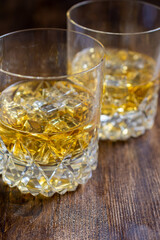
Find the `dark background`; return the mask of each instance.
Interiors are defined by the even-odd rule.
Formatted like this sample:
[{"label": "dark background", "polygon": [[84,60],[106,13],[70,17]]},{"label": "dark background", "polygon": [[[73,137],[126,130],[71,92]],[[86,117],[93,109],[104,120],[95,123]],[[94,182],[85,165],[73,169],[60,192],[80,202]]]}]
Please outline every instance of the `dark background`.
[{"label": "dark background", "polygon": [[[0,35],[9,32],[22,29],[37,27],[55,27],[66,28],[66,12],[72,5],[82,1],[74,0],[0,0]],[[148,2],[159,5],[160,7],[160,0],[146,0],[146,2]],[[137,0],[133,0],[131,1],[135,1]]]}]

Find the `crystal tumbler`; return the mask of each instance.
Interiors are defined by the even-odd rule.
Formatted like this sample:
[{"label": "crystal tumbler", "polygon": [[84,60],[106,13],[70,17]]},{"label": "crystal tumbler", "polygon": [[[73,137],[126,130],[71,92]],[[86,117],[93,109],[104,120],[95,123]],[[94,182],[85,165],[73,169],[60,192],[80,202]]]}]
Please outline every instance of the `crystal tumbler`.
[{"label": "crystal tumbler", "polygon": [[[100,136],[101,139],[119,140],[124,140],[130,137],[136,137],[143,134],[146,129],[152,128],[157,110],[158,88],[159,79],[160,59],[160,8],[153,5],[137,1],[116,0],[114,1],[110,0],[106,1],[101,0],[97,1],[86,1],[73,6],[67,13],[68,21],[68,29],[85,33],[98,39],[105,47],[105,66],[104,75],[103,94]],[[91,55],[90,49],[84,49],[72,65],[73,70],[83,69],[88,68],[86,61]],[[99,56],[93,53],[91,58],[95,59]]]},{"label": "crystal tumbler", "polygon": [[[0,148],[2,167],[2,173],[3,181],[11,187],[17,186],[22,193],[30,193],[35,196],[40,193],[45,196],[51,196],[56,192],[63,194],[67,191],[74,191],[79,184],[86,183],[92,174],[92,170],[96,169],[97,164],[98,144],[98,128],[100,117],[100,99],[101,95],[103,78],[102,71],[104,55],[103,46],[97,41],[91,37],[75,32],[70,32],[68,37],[68,32],[64,30],[52,29],[32,29],[11,33],[0,37],[0,79],[1,83],[0,88]],[[73,75],[68,75],[68,58],[75,57],[86,48],[90,49],[99,56],[93,64],[83,72],[77,72]],[[74,49],[70,46],[74,44]],[[88,58],[87,63],[91,60]]]}]

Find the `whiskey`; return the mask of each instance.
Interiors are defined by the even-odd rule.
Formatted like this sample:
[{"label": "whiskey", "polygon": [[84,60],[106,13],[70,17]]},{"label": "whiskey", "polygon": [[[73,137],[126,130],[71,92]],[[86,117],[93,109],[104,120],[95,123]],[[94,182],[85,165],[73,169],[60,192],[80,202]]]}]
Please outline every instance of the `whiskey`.
[{"label": "whiskey", "polygon": [[[79,85],[69,80],[64,81],[60,80],[30,81],[19,82],[9,87],[3,91],[0,97],[0,132],[2,151],[9,159],[9,164],[4,167],[4,181],[11,186],[17,185],[22,192],[30,192],[34,195],[41,193],[46,196],[50,196],[55,192],[64,193],[68,190],[74,190],[78,184],[86,182],[91,175],[91,171],[96,168],[97,160],[97,132],[98,120],[94,112],[94,98],[90,91]],[[31,172],[34,168],[34,174]]]},{"label": "whiskey", "polygon": [[[158,88],[158,80],[157,76],[154,76],[156,62],[149,56],[137,52],[114,49],[106,49],[105,66],[104,73],[103,96],[101,114],[101,119],[100,138],[102,139],[121,140],[129,138],[131,136],[136,137],[144,133],[145,129],[148,129],[152,127],[157,108]],[[76,56],[72,64],[72,69],[77,71],[80,65],[85,69],[92,66],[97,56],[91,49],[85,49]],[[88,57],[94,61],[90,61],[90,66],[86,64]]]}]

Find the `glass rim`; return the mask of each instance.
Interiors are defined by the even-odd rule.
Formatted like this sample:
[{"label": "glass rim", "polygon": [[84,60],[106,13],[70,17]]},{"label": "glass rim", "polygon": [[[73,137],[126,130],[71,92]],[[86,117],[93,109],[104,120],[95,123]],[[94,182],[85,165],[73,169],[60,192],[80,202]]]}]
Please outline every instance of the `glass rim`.
[{"label": "glass rim", "polygon": [[[75,4],[67,11],[66,15],[70,22],[76,26],[77,26],[85,30],[96,33],[103,34],[111,35],[122,36],[127,36],[147,34],[159,31],[160,29],[160,27],[155,28],[151,30],[138,32],[132,32],[134,33],[126,32],[128,33],[121,32],[123,33],[115,32],[110,32],[98,30],[91,28],[89,28],[79,24],[76,22],[71,18],[71,14],[72,10],[73,10],[79,7],[84,5],[88,5],[96,2],[100,4],[100,3],[105,2],[113,2],[112,0],[88,0],[86,1],[85,1]],[[142,1],[136,1],[136,3],[140,3],[146,5],[152,6],[156,8],[154,9],[160,10],[160,7],[154,4],[149,3]],[[126,2],[130,2],[127,0],[114,0],[114,2],[121,2],[121,1]]]},{"label": "glass rim", "polygon": [[97,68],[104,62],[105,58],[105,49],[102,43],[98,40],[93,37],[83,33],[75,31],[65,29],[61,28],[47,28],[43,27],[45,28],[29,28],[21,30],[19,30],[7,33],[0,36],[0,40],[1,40],[7,37],[18,33],[40,31],[48,31],[50,30],[56,32],[64,32],[68,33],[69,32],[81,35],[88,38],[89,40],[89,38],[93,40],[102,48],[103,52],[102,56],[96,65],[86,70],[72,74],[67,74],[56,76],[36,76],[26,75],[15,73],[8,71],[2,69],[4,68],[0,67],[0,73],[3,73],[7,75],[19,78],[29,79],[44,80],[44,79],[46,80],[63,79],[76,76],[90,72]]}]

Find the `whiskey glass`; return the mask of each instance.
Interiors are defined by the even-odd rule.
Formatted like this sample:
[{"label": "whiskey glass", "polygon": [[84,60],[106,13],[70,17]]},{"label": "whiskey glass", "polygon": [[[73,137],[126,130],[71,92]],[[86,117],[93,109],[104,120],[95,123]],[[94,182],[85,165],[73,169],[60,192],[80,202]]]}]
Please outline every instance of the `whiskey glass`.
[{"label": "whiskey glass", "polygon": [[[0,148],[2,167],[2,173],[3,181],[11,187],[17,187],[23,193],[30,193],[34,196],[40,194],[47,196],[52,196],[55,192],[63,194],[67,191],[74,191],[79,184],[86,183],[92,174],[92,170],[96,169],[98,156],[98,129],[100,118],[100,100],[102,89],[103,78],[102,71],[104,56],[104,50],[102,45],[97,40],[83,34],[74,32],[67,32],[67,30],[51,29],[30,29],[11,33],[0,37],[0,78],[1,82],[0,89]],[[76,72],[70,76],[68,73],[68,57],[73,58],[86,48],[92,49],[96,55],[98,50],[99,56],[89,68],[82,72]],[[74,44],[74,49],[69,46]]]},{"label": "whiskey glass", "polygon": [[[138,1],[114,0],[116,1],[108,0],[109,1],[100,0],[98,1],[86,1],[72,6],[67,13],[68,25],[68,30],[73,30],[87,34],[99,40],[105,46],[105,60],[104,75],[103,94],[101,118],[101,126],[99,134],[101,139],[118,140],[125,140],[131,137],[137,137],[141,135],[148,129],[152,128],[157,111],[157,105],[159,85],[160,53],[160,8],[153,5]],[[85,60],[90,55],[89,50],[82,53],[72,66],[73,69],[83,65],[85,70],[86,65]],[[98,55],[94,55],[95,60]]]}]

